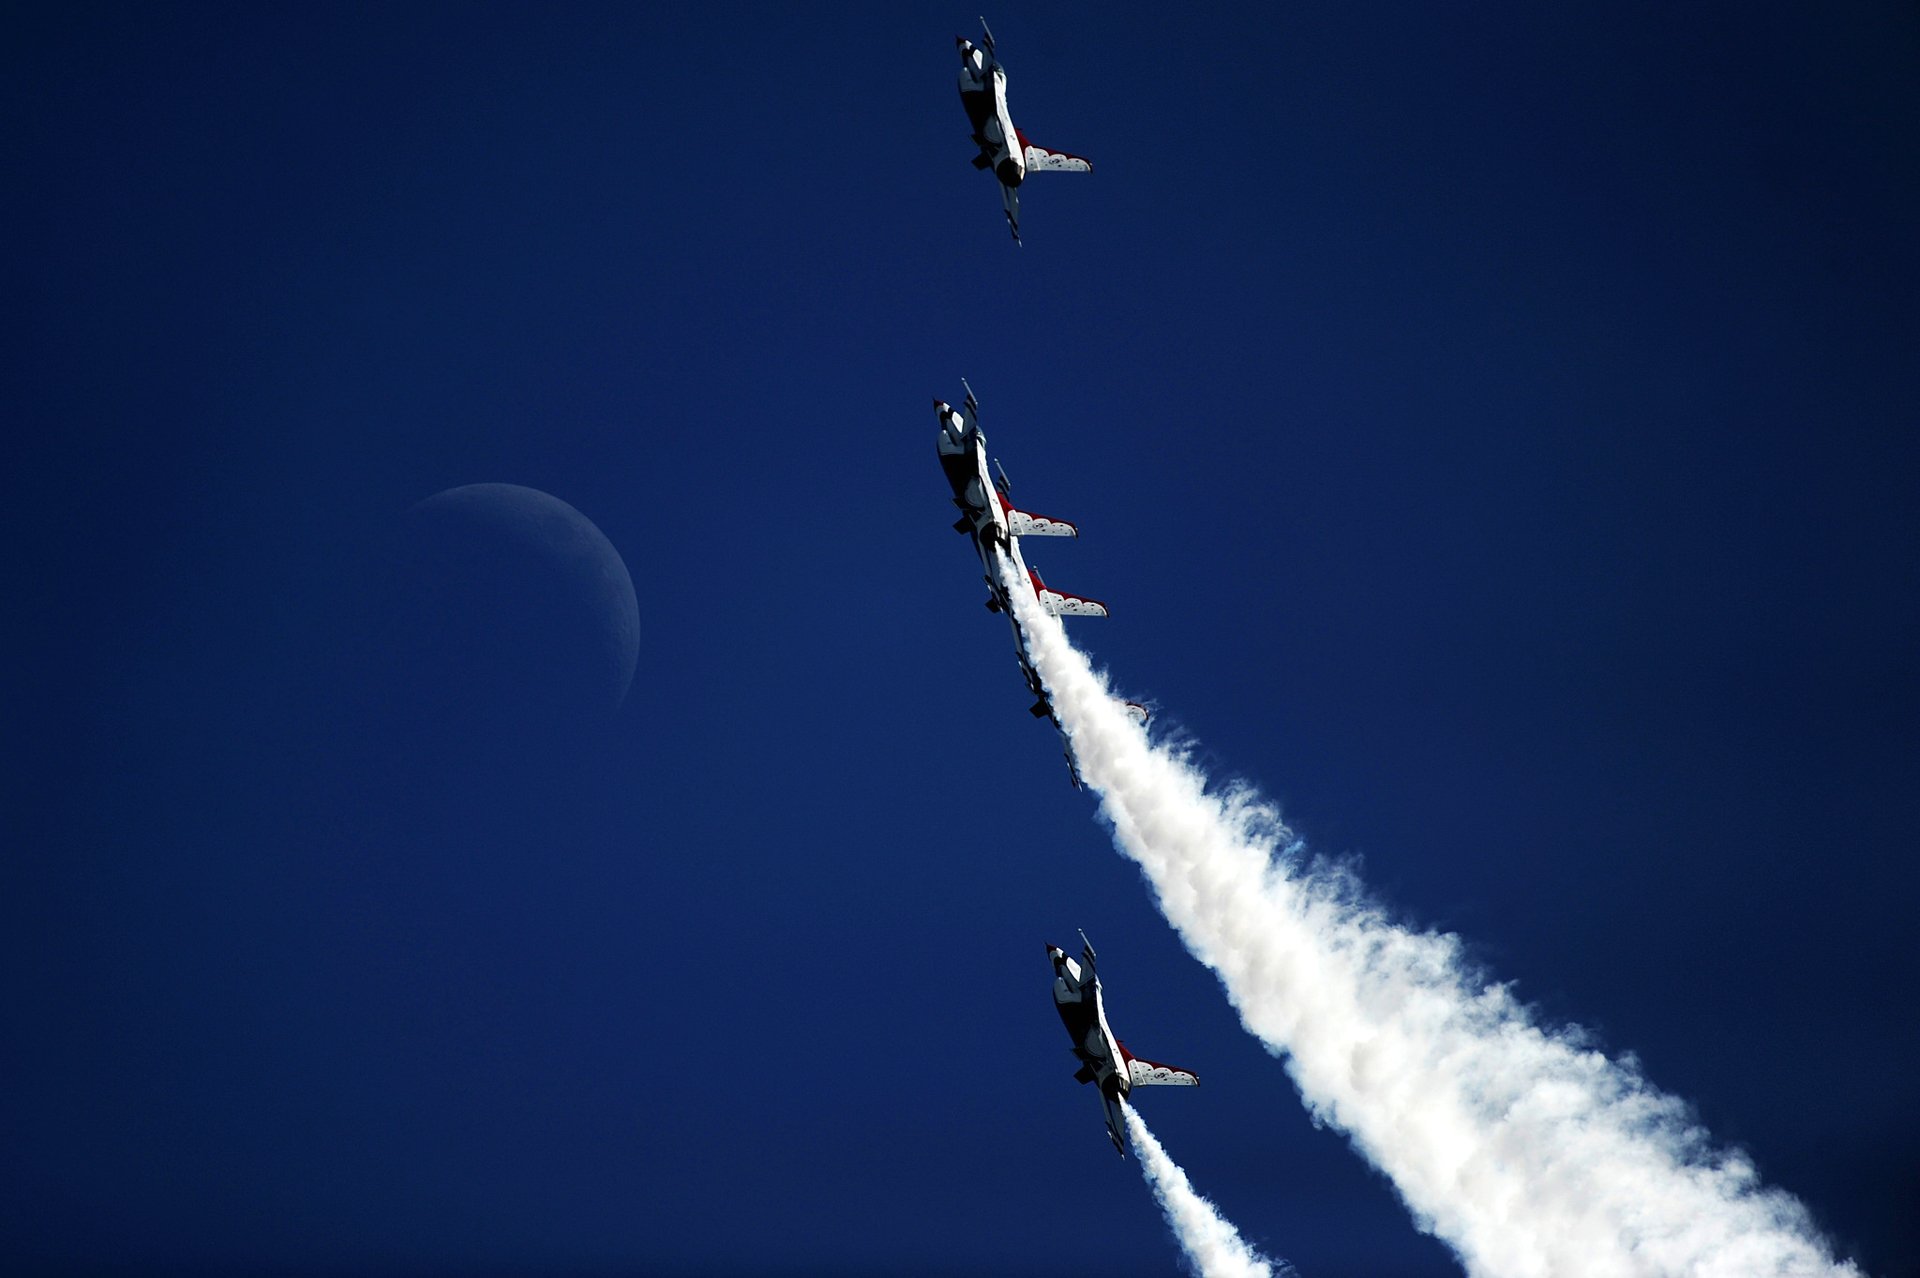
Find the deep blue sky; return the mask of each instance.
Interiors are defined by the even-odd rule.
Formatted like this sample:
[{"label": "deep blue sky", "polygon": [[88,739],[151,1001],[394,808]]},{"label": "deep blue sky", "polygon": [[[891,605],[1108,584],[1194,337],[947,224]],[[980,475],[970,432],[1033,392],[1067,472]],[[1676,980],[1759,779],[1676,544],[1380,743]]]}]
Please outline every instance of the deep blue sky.
[{"label": "deep blue sky", "polygon": [[[14,1272],[1167,1273],[1175,1251],[1133,1167],[1113,1158],[1049,1005],[1042,943],[1084,926],[1100,947],[1116,1028],[1140,1051],[1199,1070],[1202,1090],[1144,1098],[1148,1121],[1247,1236],[1315,1277],[1456,1272],[1337,1135],[1312,1128],[1285,1078],[1171,936],[1035,723],[937,470],[930,399],[971,380],[1022,505],[1081,523],[1079,543],[1033,549],[1050,582],[1114,605],[1075,633],[1220,772],[1260,783],[1320,852],[1350,855],[1400,918],[1452,930],[1550,1019],[1589,1025],[1811,1207],[1842,1249],[1880,1275],[1920,1275],[1920,957],[1912,943],[1920,801],[1920,18],[1910,5],[1606,4],[1171,8],[1127,2],[991,11],[1022,128],[1097,165],[1028,188],[1018,250],[970,153],[951,48],[972,7],[77,7],[14,12],[0,62],[9,472],[6,856],[0,862],[0,1256]],[[611,721],[490,737],[402,713],[411,674],[384,647],[413,503],[475,481],[543,488],[587,514],[625,555],[641,604],[639,676]]]}]

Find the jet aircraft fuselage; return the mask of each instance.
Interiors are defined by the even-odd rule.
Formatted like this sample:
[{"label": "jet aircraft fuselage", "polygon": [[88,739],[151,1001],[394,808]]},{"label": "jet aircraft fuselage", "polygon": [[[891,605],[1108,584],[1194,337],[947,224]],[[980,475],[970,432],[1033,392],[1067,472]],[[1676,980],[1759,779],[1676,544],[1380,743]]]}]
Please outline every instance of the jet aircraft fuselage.
[{"label": "jet aircraft fuselage", "polygon": [[963,37],[955,37],[962,65],[959,75],[959,93],[984,162],[979,167],[989,167],[1004,187],[1017,188],[1026,177],[1024,149],[1019,143],[1019,135],[1011,120],[1006,95],[1007,78],[1005,70],[984,48]]}]

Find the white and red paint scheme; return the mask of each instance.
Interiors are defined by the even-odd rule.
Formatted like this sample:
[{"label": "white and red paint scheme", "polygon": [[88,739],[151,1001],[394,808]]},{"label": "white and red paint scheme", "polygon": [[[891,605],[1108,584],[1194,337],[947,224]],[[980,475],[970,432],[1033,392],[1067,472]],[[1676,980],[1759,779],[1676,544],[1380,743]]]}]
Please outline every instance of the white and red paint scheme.
[{"label": "white and red paint scheme", "polygon": [[964,37],[955,37],[961,63],[958,89],[980,153],[972,162],[976,168],[992,171],[999,183],[1008,224],[1016,242],[1020,241],[1018,189],[1030,172],[1090,172],[1093,164],[1082,157],[1034,145],[1011,121],[1006,95],[1007,77],[1004,67],[996,60],[992,35],[982,18],[983,44],[977,45]]},{"label": "white and red paint scheme", "polygon": [[[990,592],[986,608],[1005,614],[1012,626],[1021,672],[1036,699],[1030,713],[1050,719],[1060,733],[1074,787],[1081,783],[1072,747],[1029,655],[1026,639],[1007,593],[1005,566],[1011,566],[1013,578],[1028,580],[1043,610],[1057,616],[1108,617],[1105,603],[1048,587],[1024,561],[1018,539],[1028,536],[1077,537],[1077,527],[1065,521],[1020,510],[1012,505],[1004,471],[993,474],[977,417],[979,406],[969,386],[960,409],[940,400],[933,401],[941,426],[938,443],[940,461],[954,495],[954,503],[963,512],[953,525],[957,532],[971,535]],[[1136,703],[1124,702],[1127,712],[1143,725],[1148,721],[1147,711]]]},{"label": "white and red paint scheme", "polygon": [[1095,953],[1082,932],[1083,957],[1076,961],[1052,943],[1045,947],[1054,970],[1053,993],[1056,1008],[1073,1042],[1073,1055],[1082,1063],[1074,1076],[1080,1083],[1097,1083],[1110,1138],[1123,1158],[1126,1150],[1124,1114],[1121,1107],[1135,1086],[1197,1086],[1199,1081],[1194,1072],[1153,1062],[1133,1055],[1113,1033],[1107,1021],[1095,965]]}]

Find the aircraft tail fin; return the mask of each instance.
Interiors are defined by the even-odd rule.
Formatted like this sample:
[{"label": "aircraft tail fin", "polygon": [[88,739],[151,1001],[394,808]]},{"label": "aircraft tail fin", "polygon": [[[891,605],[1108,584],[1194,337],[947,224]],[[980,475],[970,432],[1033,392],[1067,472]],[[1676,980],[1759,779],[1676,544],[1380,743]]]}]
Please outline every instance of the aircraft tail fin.
[{"label": "aircraft tail fin", "polygon": [[1123,1107],[1124,1103],[1117,1095],[1109,1095],[1103,1092],[1102,1096],[1108,1133],[1117,1153],[1124,1159],[1126,1155],[1125,1118]]}]

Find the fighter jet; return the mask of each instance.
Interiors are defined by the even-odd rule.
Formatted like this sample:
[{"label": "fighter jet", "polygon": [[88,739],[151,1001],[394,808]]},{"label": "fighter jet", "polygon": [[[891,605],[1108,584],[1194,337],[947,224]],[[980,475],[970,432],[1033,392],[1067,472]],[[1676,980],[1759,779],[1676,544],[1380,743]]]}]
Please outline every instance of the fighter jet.
[{"label": "fighter jet", "polygon": [[1020,242],[1018,190],[1028,173],[1050,171],[1091,172],[1092,163],[1082,157],[1033,145],[1010,119],[1006,96],[1007,73],[995,56],[993,36],[982,17],[984,43],[978,47],[964,37],[955,36],[962,65],[959,77],[959,91],[980,153],[972,162],[977,169],[991,170],[999,181],[1005,212],[1013,239]]},{"label": "fighter jet", "polygon": [[1125,1125],[1122,1104],[1135,1086],[1156,1085],[1198,1086],[1198,1077],[1190,1071],[1136,1057],[1113,1034],[1105,1017],[1100,983],[1095,973],[1095,952],[1082,931],[1083,957],[1077,962],[1052,943],[1045,948],[1054,969],[1053,995],[1057,1010],[1074,1044],[1073,1053],[1082,1064],[1074,1076],[1080,1082],[1098,1084],[1108,1132],[1117,1151],[1125,1158]]},{"label": "fighter jet", "polygon": [[[1015,578],[1028,580],[1044,611],[1057,616],[1106,617],[1109,611],[1103,602],[1048,587],[1026,563],[1017,542],[1023,536],[1077,537],[1077,528],[1069,522],[1019,510],[1010,503],[1010,485],[997,461],[990,467],[975,396],[963,380],[967,395],[959,410],[937,398],[934,403],[941,425],[938,448],[941,464],[954,494],[954,503],[963,512],[953,525],[956,532],[971,535],[989,590],[987,610],[1004,614],[1011,623],[1019,666],[1035,701],[1030,709],[1033,716],[1048,718],[1060,734],[1073,786],[1079,789],[1081,781],[1071,744],[1030,657],[1027,640],[1007,594],[1002,564],[1012,564]],[[1124,702],[1128,714],[1141,724],[1148,722],[1147,710],[1135,703]]]}]

